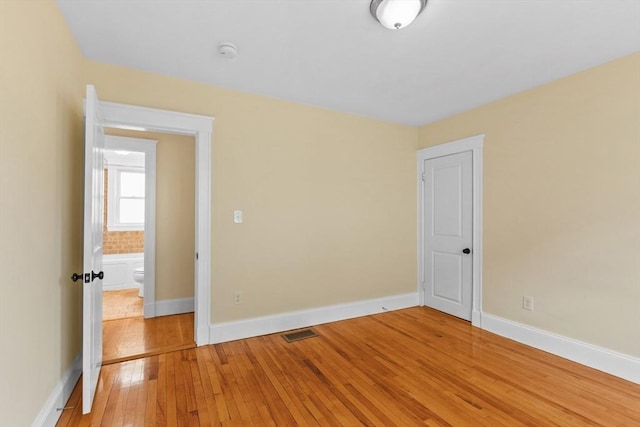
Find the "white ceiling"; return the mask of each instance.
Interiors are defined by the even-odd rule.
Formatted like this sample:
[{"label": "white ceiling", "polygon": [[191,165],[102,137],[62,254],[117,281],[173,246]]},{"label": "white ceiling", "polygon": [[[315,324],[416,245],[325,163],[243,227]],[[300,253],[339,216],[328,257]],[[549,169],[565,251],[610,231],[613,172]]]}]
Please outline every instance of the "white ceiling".
[{"label": "white ceiling", "polygon": [[[410,125],[422,125],[640,50],[640,0],[429,0],[424,11],[411,26],[399,31],[386,30],[369,13],[370,0],[56,0],[84,55],[90,59],[263,95]],[[238,46],[240,55],[229,61],[216,55],[216,46],[222,41],[231,41]]]}]

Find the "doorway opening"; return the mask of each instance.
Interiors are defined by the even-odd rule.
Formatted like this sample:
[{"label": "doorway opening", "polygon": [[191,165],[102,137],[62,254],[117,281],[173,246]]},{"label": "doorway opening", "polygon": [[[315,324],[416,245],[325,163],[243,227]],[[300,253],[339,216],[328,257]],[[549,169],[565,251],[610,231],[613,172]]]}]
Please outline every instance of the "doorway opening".
[{"label": "doorway opening", "polygon": [[[195,266],[194,279],[195,287],[193,325],[194,337],[197,345],[207,344],[211,341],[209,333],[211,273],[211,138],[213,118],[202,116],[99,101],[95,86],[87,85],[85,104],[85,131],[83,255],[83,275],[74,274],[73,280],[83,279],[82,311],[83,337],[82,343],[83,413],[90,412],[97,387],[102,364],[103,333],[102,328],[102,293],[104,274],[102,270],[103,252],[102,244],[104,156],[105,128],[164,132],[195,137],[195,214],[193,262]],[[155,316],[155,311],[149,311],[149,317]],[[146,270],[145,275],[155,272]],[[149,298],[146,288],[145,295]],[[154,305],[150,310],[156,310]]]},{"label": "doorway opening", "polygon": [[[210,343],[209,322],[210,317],[211,263],[211,137],[213,125],[213,118],[209,117],[109,102],[98,101],[102,124],[106,128],[160,133],[174,135],[184,135],[195,139],[195,189],[194,193],[195,201],[194,229],[191,233],[194,237],[194,245],[191,250],[194,275],[193,281],[195,289],[193,297],[193,334],[196,345],[205,345]],[[145,317],[155,317],[163,312],[164,306],[149,303],[153,297],[155,302],[155,290],[145,286]],[[145,256],[145,280],[155,271],[149,270]]]},{"label": "doorway opening", "polygon": [[105,229],[103,246],[105,279],[103,285],[103,365],[195,346],[194,323],[195,266],[193,262],[195,243],[194,229],[195,207],[195,145],[193,136],[105,128]]}]

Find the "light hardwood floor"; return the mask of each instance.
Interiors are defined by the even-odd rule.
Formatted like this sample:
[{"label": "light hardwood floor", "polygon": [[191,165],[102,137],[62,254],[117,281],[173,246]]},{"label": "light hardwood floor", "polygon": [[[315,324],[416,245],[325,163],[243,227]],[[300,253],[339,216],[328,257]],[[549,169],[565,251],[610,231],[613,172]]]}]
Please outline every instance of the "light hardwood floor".
[{"label": "light hardwood floor", "polygon": [[162,353],[195,347],[194,336],[194,313],[189,313],[145,319],[140,317],[103,321],[103,364],[109,364]]},{"label": "light hardwood floor", "polygon": [[138,289],[123,289],[125,290],[103,291],[103,321],[134,317],[143,317],[143,298],[138,296],[139,292]]},{"label": "light hardwood floor", "polygon": [[92,414],[81,416],[80,390],[77,386],[59,422],[59,426],[94,425],[118,425],[313,426],[320,425],[343,426],[416,426],[420,425],[489,426],[578,426],[591,425],[614,426],[640,426],[640,386],[472,327],[466,322],[426,308],[413,308],[313,327],[319,337],[287,344],[279,334],[168,353],[103,367]]}]

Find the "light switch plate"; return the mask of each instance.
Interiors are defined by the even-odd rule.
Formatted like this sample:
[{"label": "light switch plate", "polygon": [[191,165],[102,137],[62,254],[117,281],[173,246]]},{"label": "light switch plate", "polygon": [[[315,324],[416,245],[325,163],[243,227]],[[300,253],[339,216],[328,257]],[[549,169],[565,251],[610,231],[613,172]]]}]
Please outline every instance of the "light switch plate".
[{"label": "light switch plate", "polygon": [[238,224],[243,222],[243,218],[242,211],[240,210],[234,210],[234,223]]}]

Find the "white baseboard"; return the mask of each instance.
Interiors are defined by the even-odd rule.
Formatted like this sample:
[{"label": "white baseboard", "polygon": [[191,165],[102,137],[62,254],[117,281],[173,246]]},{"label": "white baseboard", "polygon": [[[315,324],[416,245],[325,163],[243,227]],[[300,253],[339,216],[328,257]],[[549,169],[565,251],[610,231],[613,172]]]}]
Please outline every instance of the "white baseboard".
[{"label": "white baseboard", "polygon": [[486,330],[530,346],[593,368],[627,380],[635,383],[640,384],[640,359],[570,338],[526,325],[486,313],[482,313],[481,326]]},{"label": "white baseboard", "polygon": [[395,310],[418,306],[418,292],[411,293],[351,303],[328,306],[317,308],[248,319],[238,321],[210,324],[209,342],[213,344],[280,332],[326,323]]},{"label": "white baseboard", "polygon": [[139,287],[134,285],[126,284],[121,284],[119,285],[103,285],[103,291],[112,291],[130,289],[139,289]]},{"label": "white baseboard", "polygon": [[[155,307],[155,317],[186,313],[190,312],[194,312],[194,297],[189,298],[183,298],[167,300],[163,300],[157,301],[153,304]],[[146,306],[145,311],[146,313]]]},{"label": "white baseboard", "polygon": [[61,408],[65,406],[82,372],[82,354],[78,353],[69,368],[54,388],[49,397],[36,418],[32,424],[33,427],[54,427],[62,414]]}]

